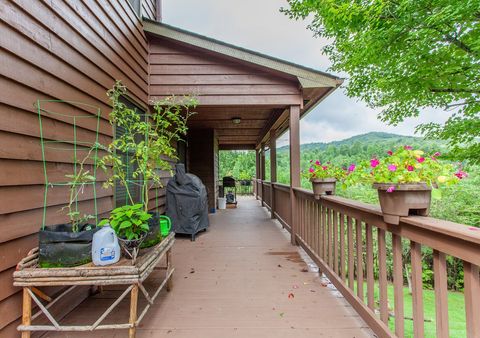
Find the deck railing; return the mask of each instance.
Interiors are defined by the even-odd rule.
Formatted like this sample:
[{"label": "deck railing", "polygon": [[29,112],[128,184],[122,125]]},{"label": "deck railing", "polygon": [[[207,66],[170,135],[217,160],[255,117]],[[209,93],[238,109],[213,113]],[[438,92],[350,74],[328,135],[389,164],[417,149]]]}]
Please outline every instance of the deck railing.
[{"label": "deck railing", "polygon": [[[299,188],[292,189],[296,207],[292,216],[290,186],[274,183],[257,181],[259,191],[263,191],[263,202],[268,205],[273,215],[287,229],[295,232],[296,242],[303,248],[346,299],[379,337],[405,337],[404,264],[408,261],[411,271],[412,315],[414,337],[424,337],[424,309],[422,265],[422,247],[430,247],[433,251],[434,287],[437,337],[450,337],[449,328],[447,277],[447,256],[455,257],[463,262],[464,274],[464,301],[467,337],[480,337],[480,229],[433,218],[416,216],[401,218],[399,225],[385,224],[379,207],[335,196],[325,196],[316,201],[311,191]],[[388,286],[393,284],[393,305],[388,302]],[[394,330],[389,329],[389,318],[394,324]],[[388,272],[387,260],[394,263]],[[273,206],[267,195],[273,193]]]}]

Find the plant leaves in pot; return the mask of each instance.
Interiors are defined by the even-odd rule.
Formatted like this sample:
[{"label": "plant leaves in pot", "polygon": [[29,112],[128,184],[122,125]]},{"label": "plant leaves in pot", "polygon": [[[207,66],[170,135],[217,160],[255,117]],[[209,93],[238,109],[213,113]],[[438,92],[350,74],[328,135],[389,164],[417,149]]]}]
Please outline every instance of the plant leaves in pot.
[{"label": "plant leaves in pot", "polygon": [[455,184],[468,175],[459,168],[455,168],[452,163],[439,161],[440,153],[436,153],[428,157],[422,150],[415,150],[410,146],[403,146],[394,151],[389,150],[386,157],[382,158],[375,157],[358,165],[356,170],[346,177],[346,181],[354,182],[355,181],[373,184],[373,188],[377,189],[384,220],[387,224],[399,224],[400,218],[411,215],[428,216],[433,191],[434,197],[441,197],[441,192],[439,188],[444,185]]},{"label": "plant leaves in pot", "polygon": [[344,174],[342,169],[329,162],[322,164],[319,160],[315,161],[311,160],[309,170],[302,175],[311,181],[312,185],[313,192],[316,199],[320,199],[320,195],[334,195],[335,193],[336,184],[337,180],[342,178]]},{"label": "plant leaves in pot", "polygon": [[115,231],[119,240],[120,245],[124,251],[127,257],[128,257],[135,261],[142,243],[145,239],[149,229],[148,221],[152,218],[152,215],[143,210],[143,204],[136,204],[132,205],[127,205],[113,209],[109,219],[105,219],[100,222],[98,226],[109,224]]},{"label": "plant leaves in pot", "polygon": [[147,213],[151,215],[151,217],[148,221],[148,222],[149,229],[146,236],[144,240],[141,244],[140,247],[141,249],[146,248],[152,247],[158,243],[162,240],[162,235],[160,231],[160,214],[157,212],[149,212]]}]

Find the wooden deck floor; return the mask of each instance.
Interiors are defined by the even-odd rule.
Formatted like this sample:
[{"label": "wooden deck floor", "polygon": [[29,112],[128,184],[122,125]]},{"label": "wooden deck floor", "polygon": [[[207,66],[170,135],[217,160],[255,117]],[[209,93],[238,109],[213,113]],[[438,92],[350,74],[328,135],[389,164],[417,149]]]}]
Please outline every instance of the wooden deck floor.
[{"label": "wooden deck floor", "polygon": [[[320,277],[302,258],[297,248],[290,245],[287,234],[277,222],[271,220],[268,214],[254,198],[241,198],[237,209],[222,210],[210,216],[211,226],[207,232],[200,234],[194,243],[187,238],[178,238],[175,244],[173,257],[176,270],[174,276],[174,287],[170,293],[163,292],[142,322],[138,330],[137,337],[190,337],[194,338],[265,337],[373,337],[369,328],[343,298],[332,288],[323,286]],[[89,322],[111,303],[115,291],[111,290],[87,300],[63,321],[74,324]],[[46,337],[127,337],[127,331],[97,331],[92,333],[48,333]],[[106,321],[127,320],[127,302]]]}]

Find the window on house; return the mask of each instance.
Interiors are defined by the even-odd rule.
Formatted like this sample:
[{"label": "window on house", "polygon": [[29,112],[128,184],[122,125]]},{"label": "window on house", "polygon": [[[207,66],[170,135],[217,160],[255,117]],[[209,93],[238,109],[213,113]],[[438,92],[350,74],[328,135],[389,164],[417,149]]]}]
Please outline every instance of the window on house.
[{"label": "window on house", "polygon": [[[137,169],[135,165],[129,162],[132,159],[133,153],[124,153],[120,154],[123,162],[127,165],[126,170],[127,171],[128,189],[132,197],[134,203],[138,203],[141,202],[142,196],[140,186],[138,180],[140,178],[134,178],[132,174]],[[119,207],[131,203],[130,199],[127,192],[127,188],[122,184],[116,180],[114,188],[115,203],[115,207]],[[140,115],[145,116],[145,112],[140,108],[125,98],[120,99],[128,108],[133,109]],[[123,127],[115,125],[115,136],[116,138],[124,134],[125,130]]]},{"label": "window on house", "polygon": [[143,0],[128,0],[132,6],[137,15],[141,16],[141,1]]}]

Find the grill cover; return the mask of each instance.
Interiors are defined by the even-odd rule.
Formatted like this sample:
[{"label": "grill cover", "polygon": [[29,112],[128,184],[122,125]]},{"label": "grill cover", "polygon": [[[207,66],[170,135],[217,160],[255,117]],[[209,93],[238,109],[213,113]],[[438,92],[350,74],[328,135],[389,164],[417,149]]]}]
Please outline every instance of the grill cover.
[{"label": "grill cover", "polygon": [[201,180],[196,176],[192,174],[186,174],[184,164],[176,164],[176,172],[173,178],[169,180],[166,190],[166,215],[172,219],[172,230],[176,233],[191,235],[194,241],[195,235],[209,226],[208,213],[208,207],[207,192],[205,187]]}]

